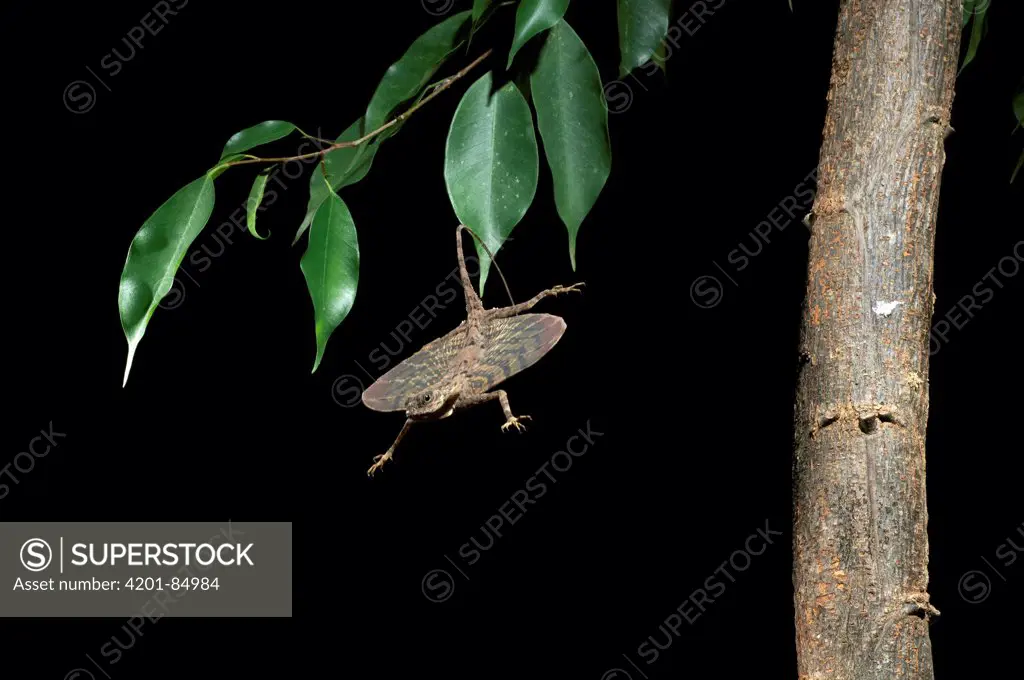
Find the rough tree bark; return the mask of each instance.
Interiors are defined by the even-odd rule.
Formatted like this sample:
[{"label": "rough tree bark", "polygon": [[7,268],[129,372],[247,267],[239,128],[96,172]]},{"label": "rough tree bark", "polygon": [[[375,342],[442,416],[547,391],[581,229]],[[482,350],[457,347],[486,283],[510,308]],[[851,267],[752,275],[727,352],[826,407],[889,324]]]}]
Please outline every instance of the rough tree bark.
[{"label": "rough tree bark", "polygon": [[928,602],[925,482],[925,432],[928,408],[929,332],[933,306],[932,269],[937,202],[960,42],[961,0],[841,0],[816,198],[810,220],[812,231],[800,351],[801,367],[795,413],[794,503],[794,586],[799,675],[801,680],[931,680],[933,676],[928,620],[938,612]]}]

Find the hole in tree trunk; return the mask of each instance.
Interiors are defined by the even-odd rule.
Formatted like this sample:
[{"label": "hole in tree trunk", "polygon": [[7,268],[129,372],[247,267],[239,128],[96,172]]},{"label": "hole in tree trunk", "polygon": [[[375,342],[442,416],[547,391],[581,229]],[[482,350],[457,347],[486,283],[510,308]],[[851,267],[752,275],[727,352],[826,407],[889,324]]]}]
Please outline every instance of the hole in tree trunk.
[{"label": "hole in tree trunk", "polygon": [[879,417],[872,416],[867,418],[863,418],[859,420],[859,429],[865,434],[872,434],[878,431],[879,427]]}]

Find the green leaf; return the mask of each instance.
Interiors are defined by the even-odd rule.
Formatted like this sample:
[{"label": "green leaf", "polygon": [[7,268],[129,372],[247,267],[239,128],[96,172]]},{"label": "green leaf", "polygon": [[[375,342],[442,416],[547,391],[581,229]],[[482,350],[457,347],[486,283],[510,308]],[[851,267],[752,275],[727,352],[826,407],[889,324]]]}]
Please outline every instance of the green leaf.
[{"label": "green leaf", "polygon": [[962,24],[962,28],[966,28],[973,14],[974,6],[977,0],[964,0],[963,5]]},{"label": "green leaf", "polygon": [[[402,57],[388,68],[373,94],[365,115],[354,123],[337,138],[338,142],[353,141],[379,128],[389,121],[395,109],[419,94],[447,58],[462,44],[464,30],[472,12],[465,11],[454,15],[436,25],[417,38]],[[309,227],[320,206],[331,192],[361,181],[368,172],[381,141],[395,132],[401,126],[395,126],[371,141],[356,147],[335,150],[325,154],[326,172],[330,188],[323,182],[324,172],[318,168],[310,179],[310,195],[305,216],[293,240],[294,245]]]},{"label": "green leaf", "polygon": [[215,195],[212,176],[208,173],[179,190],[153,213],[138,231],[131,244],[120,282],[118,304],[122,326],[128,342],[128,353],[124,378],[126,384],[136,350],[151,317],[161,300],[170,290],[177,270],[190,245],[205,226],[213,210]]},{"label": "green leaf", "polygon": [[611,150],[607,112],[600,75],[596,64],[584,44],[564,19],[548,33],[531,80],[537,119],[546,157],[552,173],[557,212],[568,229],[570,258],[574,271],[576,267],[576,240],[580,225],[595,203],[611,171]]},{"label": "green leaf", "polygon": [[246,221],[248,230],[254,237],[264,241],[267,237],[260,236],[256,229],[256,221],[257,211],[262,201],[264,195],[265,187],[269,178],[269,174],[260,174],[255,179],[248,198],[247,203]]},{"label": "green leaf", "polygon": [[474,0],[472,11],[472,21],[475,23],[481,18],[493,2],[493,0]]},{"label": "green leaf", "polygon": [[255,147],[278,140],[290,134],[296,129],[296,125],[283,121],[269,120],[237,133],[230,138],[223,149],[221,157],[222,162],[229,155],[243,153]]},{"label": "green leaf", "polygon": [[219,159],[217,164],[210,170],[208,172],[212,179],[215,179],[225,172],[230,168],[229,163],[243,158],[243,154],[229,154]]},{"label": "green leaf", "polygon": [[972,25],[967,52],[960,70],[961,73],[975,57],[982,38],[987,30],[987,16],[988,4],[984,3],[980,6],[976,6],[971,9],[975,12]]},{"label": "green leaf", "polygon": [[[527,211],[536,193],[539,169],[538,151],[529,104],[511,81],[492,94],[492,75],[489,71],[466,91],[454,115],[447,141],[445,163],[445,179],[450,200],[460,221],[469,226],[484,240],[492,252],[496,252]],[[476,243],[480,264],[479,289],[483,291],[490,265],[489,256],[480,244]]]},{"label": "green leaf", "polygon": [[[324,170],[318,163],[310,178],[310,195],[305,216],[293,240],[293,245],[298,241],[309,226],[320,206],[331,192],[361,181],[368,172],[379,146],[374,139],[359,146],[333,150],[324,155],[327,177],[330,187],[324,182]],[[337,138],[336,142],[348,142],[356,140],[366,135],[364,116],[352,124]]]},{"label": "green leaf", "polygon": [[569,6],[569,0],[523,0],[517,9],[515,30],[506,68],[510,68],[517,52],[532,38],[542,32],[549,29],[561,20]]},{"label": "green leaf", "polygon": [[417,38],[401,58],[390,66],[376,88],[366,111],[366,129],[372,132],[388,121],[395,109],[418,94],[449,55],[455,51],[466,36],[464,30],[472,12],[468,10],[453,15],[430,29]]},{"label": "green leaf", "polygon": [[301,260],[300,265],[314,306],[315,330],[317,349],[313,372],[317,370],[323,356],[326,344],[330,336],[346,317],[353,305],[358,284],[359,266],[359,251],[355,225],[347,206],[337,194],[332,191],[317,211],[312,223],[307,249]]},{"label": "green leaf", "polygon": [[621,61],[620,72],[625,74],[648,61],[665,38],[668,30],[671,0],[618,0],[618,15]]}]

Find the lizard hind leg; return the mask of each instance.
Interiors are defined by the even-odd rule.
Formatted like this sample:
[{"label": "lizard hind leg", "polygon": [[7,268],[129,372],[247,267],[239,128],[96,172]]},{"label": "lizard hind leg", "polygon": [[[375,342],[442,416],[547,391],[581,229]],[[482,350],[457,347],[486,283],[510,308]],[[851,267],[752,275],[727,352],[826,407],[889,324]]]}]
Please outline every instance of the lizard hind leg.
[{"label": "lizard hind leg", "polygon": [[373,464],[367,471],[367,475],[372,477],[378,469],[380,469],[387,461],[392,459],[395,450],[398,445],[412,425],[414,421],[407,419],[402,429],[394,442],[385,453],[375,456]]},{"label": "lizard hind leg", "polygon": [[529,300],[525,302],[505,307],[485,310],[485,315],[490,318],[506,318],[518,315],[528,311],[544,299],[548,297],[552,297],[573,292],[581,293],[585,284],[581,282],[567,286],[556,286],[553,288],[542,291]]}]

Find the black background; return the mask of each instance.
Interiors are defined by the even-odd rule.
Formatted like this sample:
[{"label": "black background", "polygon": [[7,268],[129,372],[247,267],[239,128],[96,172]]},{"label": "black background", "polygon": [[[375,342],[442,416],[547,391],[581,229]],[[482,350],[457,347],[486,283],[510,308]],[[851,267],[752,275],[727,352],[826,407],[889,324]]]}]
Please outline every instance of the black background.
[{"label": "black background", "polygon": [[[631,659],[650,677],[795,677],[790,541],[792,406],[808,233],[793,220],[740,272],[726,258],[742,243],[756,251],[753,230],[815,166],[822,133],[837,3],[727,1],[667,62],[668,78],[642,71],[624,81],[633,93],[629,109],[610,117],[615,160],[611,179],[581,231],[576,274],[571,269],[544,162],[536,201],[498,257],[518,300],[557,283],[587,281],[586,294],[544,302],[542,310],[564,316],[569,331],[545,361],[506,384],[514,411],[534,416],[527,434],[502,434],[497,404],[414,430],[385,469],[371,481],[364,470],[394,438],[402,419],[336,403],[335,380],[380,375],[368,357],[454,268],[453,215],[442,176],[445,137],[457,100],[482,69],[424,108],[380,151],[368,179],[342,192],[359,228],[361,275],[356,303],[313,376],[313,314],[298,263],[305,245],[288,245],[304,211],[308,177],[300,177],[259,220],[274,236],[264,243],[236,231],[227,247],[214,231],[245,200],[254,171],[233,171],[218,181],[215,216],[193,247],[219,254],[207,269],[179,278],[180,307],[157,310],[141,343],[127,387],[120,387],[126,350],[115,303],[119,276],[133,232],[170,194],[208,169],[231,133],[273,117],[332,138],[361,114],[381,74],[435,18],[419,3],[199,2],[191,1],[101,88],[93,74],[154,3],[6,3],[2,13],[4,63],[6,407],[1,466],[50,422],[68,437],[0,500],[1,519],[295,521],[294,620],[164,620],[147,628],[109,673],[112,678],[191,677],[423,676],[596,678]],[[944,613],[932,626],[935,663],[940,678],[978,676],[1018,667],[1024,559],[994,575],[985,563],[1023,521],[1019,474],[1020,313],[1024,276],[1000,278],[1005,287],[933,356],[928,440],[932,602]],[[939,215],[936,270],[937,316],[951,308],[1021,241],[1020,194],[1007,181],[1021,147],[1010,105],[1019,74],[1020,19],[997,0],[979,56],[958,81]],[[4,662],[22,668],[13,677],[62,678],[116,635],[126,642],[121,620],[0,622]],[[651,665],[636,650],[704,581],[765,522],[784,533]],[[489,519],[586,423],[604,434],[471,566],[457,553]],[[568,15],[610,82],[619,68],[614,3],[574,2]],[[507,8],[471,52],[497,46],[492,68],[502,67],[510,36]],[[460,322],[461,298],[403,348],[402,357]],[[969,604],[957,590],[962,575],[977,568],[991,575],[991,597]],[[75,79],[93,83],[96,101],[86,113],[72,113],[60,96]],[[451,572],[455,591],[441,604],[427,600],[420,583],[435,568]],[[713,308],[695,305],[690,284],[708,274],[723,283]],[[493,277],[484,304],[506,304]],[[296,138],[275,147],[294,154]]]}]

